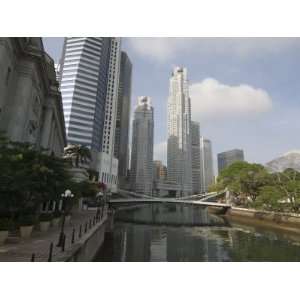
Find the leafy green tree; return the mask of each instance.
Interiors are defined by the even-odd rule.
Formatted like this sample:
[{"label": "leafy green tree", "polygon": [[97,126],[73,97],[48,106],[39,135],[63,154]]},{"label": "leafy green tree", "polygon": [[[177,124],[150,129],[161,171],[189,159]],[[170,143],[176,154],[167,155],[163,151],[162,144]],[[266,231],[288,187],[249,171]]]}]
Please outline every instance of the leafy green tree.
[{"label": "leafy green tree", "polygon": [[230,192],[236,196],[246,199],[249,197],[252,201],[255,201],[260,192],[260,188],[266,184],[270,181],[269,175],[266,170],[262,165],[258,164],[251,164],[247,162],[238,161],[225,168],[218,177],[217,184],[224,189],[227,188]]},{"label": "leafy green tree", "polygon": [[72,183],[67,167],[63,159],[55,157],[54,155],[47,155],[45,149],[38,150],[32,145],[27,143],[11,142],[2,134],[0,138],[0,208],[3,214],[8,214],[14,218],[16,214],[31,214],[35,213],[43,202],[51,200],[56,201],[67,186]]},{"label": "leafy green tree", "polygon": [[256,208],[269,210],[276,211],[280,211],[282,210],[282,206],[280,202],[283,199],[284,195],[277,185],[266,185],[261,188],[260,191],[259,195],[253,205]]},{"label": "leafy green tree", "polygon": [[272,176],[273,180],[273,184],[279,189],[282,194],[282,196],[290,206],[292,211],[297,212],[300,210],[300,173],[293,169],[287,169],[283,172],[278,172],[273,174]]}]

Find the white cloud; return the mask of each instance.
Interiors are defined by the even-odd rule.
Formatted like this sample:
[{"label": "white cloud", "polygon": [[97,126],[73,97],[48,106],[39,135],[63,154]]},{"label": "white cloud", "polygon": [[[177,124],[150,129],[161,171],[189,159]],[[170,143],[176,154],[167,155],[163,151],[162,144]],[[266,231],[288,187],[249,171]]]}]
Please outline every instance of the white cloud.
[{"label": "white cloud", "polygon": [[182,49],[184,39],[170,38],[129,38],[129,43],[132,49],[138,54],[148,56],[155,59],[162,60],[168,58],[172,58],[176,53]]},{"label": "white cloud", "polygon": [[249,85],[243,84],[236,86],[225,85],[212,78],[208,78],[199,83],[192,84],[190,87],[190,93],[192,109],[192,116],[194,120],[201,121],[205,119],[224,119],[233,117],[238,118],[238,117],[247,118],[269,111],[272,107],[272,99],[265,90],[257,89]]},{"label": "white cloud", "polygon": [[167,158],[167,142],[165,141],[154,145],[154,160],[160,160],[165,164],[166,164]]},{"label": "white cloud", "polygon": [[192,53],[205,54],[227,54],[236,55],[240,57],[246,57],[250,55],[277,53],[292,47],[296,47],[300,49],[300,38],[129,38],[128,40],[129,44],[133,51],[142,56],[146,56],[161,61],[168,59],[173,59],[175,55],[182,53],[189,55]]}]

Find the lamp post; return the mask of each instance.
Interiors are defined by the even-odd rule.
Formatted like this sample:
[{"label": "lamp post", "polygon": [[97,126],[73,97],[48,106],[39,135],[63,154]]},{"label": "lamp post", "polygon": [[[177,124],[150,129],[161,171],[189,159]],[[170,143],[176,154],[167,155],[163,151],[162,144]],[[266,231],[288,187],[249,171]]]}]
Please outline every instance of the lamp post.
[{"label": "lamp post", "polygon": [[62,247],[64,238],[64,234],[65,218],[65,210],[66,202],[69,198],[73,198],[74,196],[71,191],[72,190],[67,189],[62,195],[61,193],[62,201],[62,209],[63,215],[60,234],[58,242],[57,247]]}]

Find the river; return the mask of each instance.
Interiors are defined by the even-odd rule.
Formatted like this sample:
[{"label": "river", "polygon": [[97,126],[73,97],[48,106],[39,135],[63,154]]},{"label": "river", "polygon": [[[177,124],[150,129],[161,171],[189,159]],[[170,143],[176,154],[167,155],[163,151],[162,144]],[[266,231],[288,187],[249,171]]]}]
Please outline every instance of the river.
[{"label": "river", "polygon": [[96,257],[95,261],[129,261],[133,262],[140,261],[190,261],[194,262],[203,261],[300,261],[300,237],[276,230],[245,225],[235,222],[223,216],[210,214],[207,208],[180,204],[147,204],[116,211],[113,235],[108,236],[102,248]]}]

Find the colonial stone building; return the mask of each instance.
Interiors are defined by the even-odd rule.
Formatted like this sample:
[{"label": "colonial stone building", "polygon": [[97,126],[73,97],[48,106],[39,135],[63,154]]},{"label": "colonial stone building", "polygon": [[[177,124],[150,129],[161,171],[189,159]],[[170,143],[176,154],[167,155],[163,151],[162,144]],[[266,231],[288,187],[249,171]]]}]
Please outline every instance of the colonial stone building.
[{"label": "colonial stone building", "polygon": [[41,38],[35,37],[33,38],[0,38],[0,130],[4,132],[12,141],[28,142],[35,144],[38,149],[42,147],[48,149],[49,153],[53,153],[58,156],[62,156],[66,141],[65,127],[61,95],[57,80],[54,66],[54,62],[45,51],[43,45]]}]

